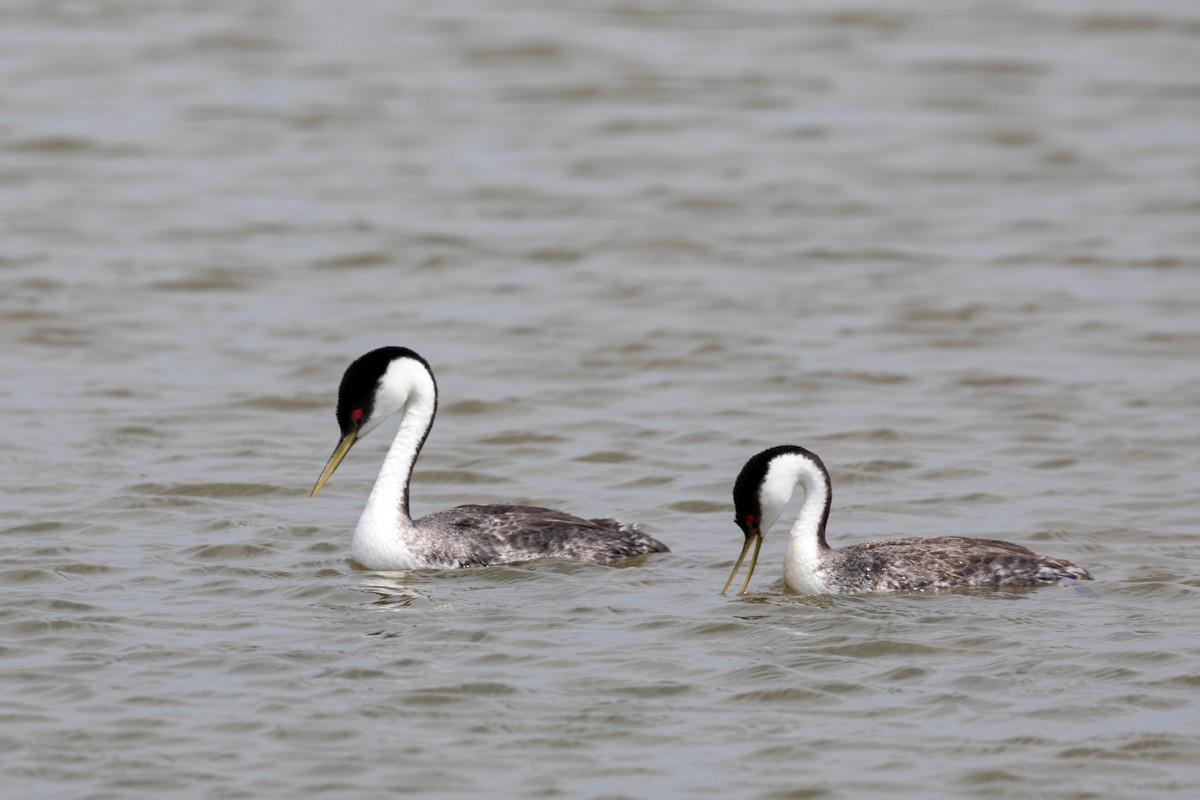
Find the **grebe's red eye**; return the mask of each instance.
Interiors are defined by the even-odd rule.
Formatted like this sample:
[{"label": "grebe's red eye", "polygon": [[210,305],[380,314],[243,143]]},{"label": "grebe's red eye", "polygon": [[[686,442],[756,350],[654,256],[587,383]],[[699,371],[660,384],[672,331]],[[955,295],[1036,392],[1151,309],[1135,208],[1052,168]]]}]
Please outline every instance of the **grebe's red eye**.
[{"label": "grebe's red eye", "polygon": [[351,414],[352,419],[356,420],[360,420],[363,416],[363,412],[359,409],[354,409]]},{"label": "grebe's red eye", "polygon": [[753,526],[754,520],[754,515],[747,515],[745,518],[746,526]]}]

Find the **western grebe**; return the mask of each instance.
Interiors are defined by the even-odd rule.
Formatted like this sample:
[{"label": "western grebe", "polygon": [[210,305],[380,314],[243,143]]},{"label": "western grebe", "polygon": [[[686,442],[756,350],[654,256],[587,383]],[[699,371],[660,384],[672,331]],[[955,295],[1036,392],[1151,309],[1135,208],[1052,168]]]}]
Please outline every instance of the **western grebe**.
[{"label": "western grebe", "polygon": [[1043,556],[1027,548],[1004,541],[957,537],[922,537],[874,541],[837,548],[829,547],[824,536],[831,506],[832,489],[829,475],[819,456],[801,447],[786,445],[770,448],[750,458],[736,479],[734,487],[735,521],[747,538],[722,594],[728,590],[753,543],[754,549],[740,595],[745,593],[753,573],[764,534],[775,524],[798,484],[804,489],[804,502],[789,537],[784,564],[784,583],[793,591],[806,594],[844,594],[913,590],[935,590],[963,587],[1030,586],[1055,583],[1065,579],[1091,580],[1089,572],[1067,561]]},{"label": "western grebe", "polygon": [[420,355],[404,347],[383,347],[357,358],[346,370],[340,383],[336,414],[342,437],[309,495],[315,496],[356,442],[393,414],[401,413],[400,426],[383,463],[352,538],[352,559],[368,569],[456,568],[517,562],[543,558],[558,558],[606,564],[617,563],[645,553],[669,551],[667,547],[633,526],[610,519],[585,519],[551,509],[513,505],[463,505],[413,520],[409,512],[409,486],[414,465],[431,428],[437,408],[437,386],[430,366]]}]

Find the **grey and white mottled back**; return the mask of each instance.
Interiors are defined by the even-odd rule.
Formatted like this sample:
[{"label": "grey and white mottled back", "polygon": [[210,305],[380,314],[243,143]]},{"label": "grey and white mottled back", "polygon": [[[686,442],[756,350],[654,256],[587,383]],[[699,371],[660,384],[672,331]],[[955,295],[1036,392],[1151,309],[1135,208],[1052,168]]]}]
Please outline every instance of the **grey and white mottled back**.
[{"label": "grey and white mottled back", "polygon": [[1089,580],[1093,577],[1085,570],[1065,560],[1044,556],[1026,547],[1005,541],[960,537],[915,537],[891,540],[880,540],[829,549],[822,559],[822,570],[836,578],[837,593],[938,590],[962,587],[1032,586],[1056,583],[1065,579]]},{"label": "grey and white mottled back", "polygon": [[540,507],[516,505],[463,505],[430,514],[416,521],[418,546],[431,562],[430,566],[460,567],[493,565],[547,558],[558,558],[604,564],[616,564],[647,553],[670,552],[665,545],[641,531],[637,526],[612,519],[585,519],[560,511]]}]

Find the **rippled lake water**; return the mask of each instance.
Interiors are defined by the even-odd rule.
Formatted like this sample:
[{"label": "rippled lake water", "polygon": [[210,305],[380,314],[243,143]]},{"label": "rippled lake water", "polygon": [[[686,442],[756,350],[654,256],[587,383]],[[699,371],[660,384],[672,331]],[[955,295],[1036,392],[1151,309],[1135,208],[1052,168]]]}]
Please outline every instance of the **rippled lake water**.
[{"label": "rippled lake water", "polygon": [[[727,2],[329,3],[294,1],[168,5],[117,0],[104,3],[15,2],[0,8],[0,465],[0,731],[5,797],[890,797],[1190,797],[1200,776],[1200,547],[1200,10],[1193,2],[953,4]],[[621,569],[551,562],[452,572],[370,573],[348,562],[350,535],[395,423],[360,444],[315,501],[306,496],[338,436],[332,410],[340,372],[354,356],[385,343],[411,346],[434,364],[443,405],[413,482],[415,513],[467,502],[523,501],[639,522],[673,551]],[[732,521],[731,482],[749,454],[785,441],[817,450],[834,472],[833,543],[901,535],[967,534],[1009,539],[1090,568],[1098,581],[1076,589],[811,599],[783,591],[781,534],[769,537],[748,597],[718,596],[742,540]]]}]

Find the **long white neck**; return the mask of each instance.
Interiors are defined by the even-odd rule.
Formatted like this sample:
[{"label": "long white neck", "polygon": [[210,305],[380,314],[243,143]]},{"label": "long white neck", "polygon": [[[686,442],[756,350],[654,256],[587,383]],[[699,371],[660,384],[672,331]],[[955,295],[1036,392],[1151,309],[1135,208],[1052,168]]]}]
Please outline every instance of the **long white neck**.
[{"label": "long white neck", "polygon": [[[409,486],[414,465],[436,413],[436,389],[428,373],[393,375],[393,370],[412,372],[411,367],[415,362],[397,362],[383,378],[376,402],[379,420],[398,409],[402,413],[400,427],[388,451],[353,535],[351,550],[353,559],[367,568],[394,570],[421,567],[423,563],[408,545],[416,528],[409,512]],[[389,382],[396,383],[396,390],[389,395]]]},{"label": "long white neck", "polygon": [[797,485],[804,490],[804,500],[798,516],[791,529],[785,555],[784,572],[785,583],[794,590],[812,594],[829,591],[822,576],[821,559],[824,551],[830,550],[824,537],[831,501],[831,485],[826,471],[819,462],[799,453],[789,453],[772,459],[759,494],[763,513],[763,533],[778,519]]}]

